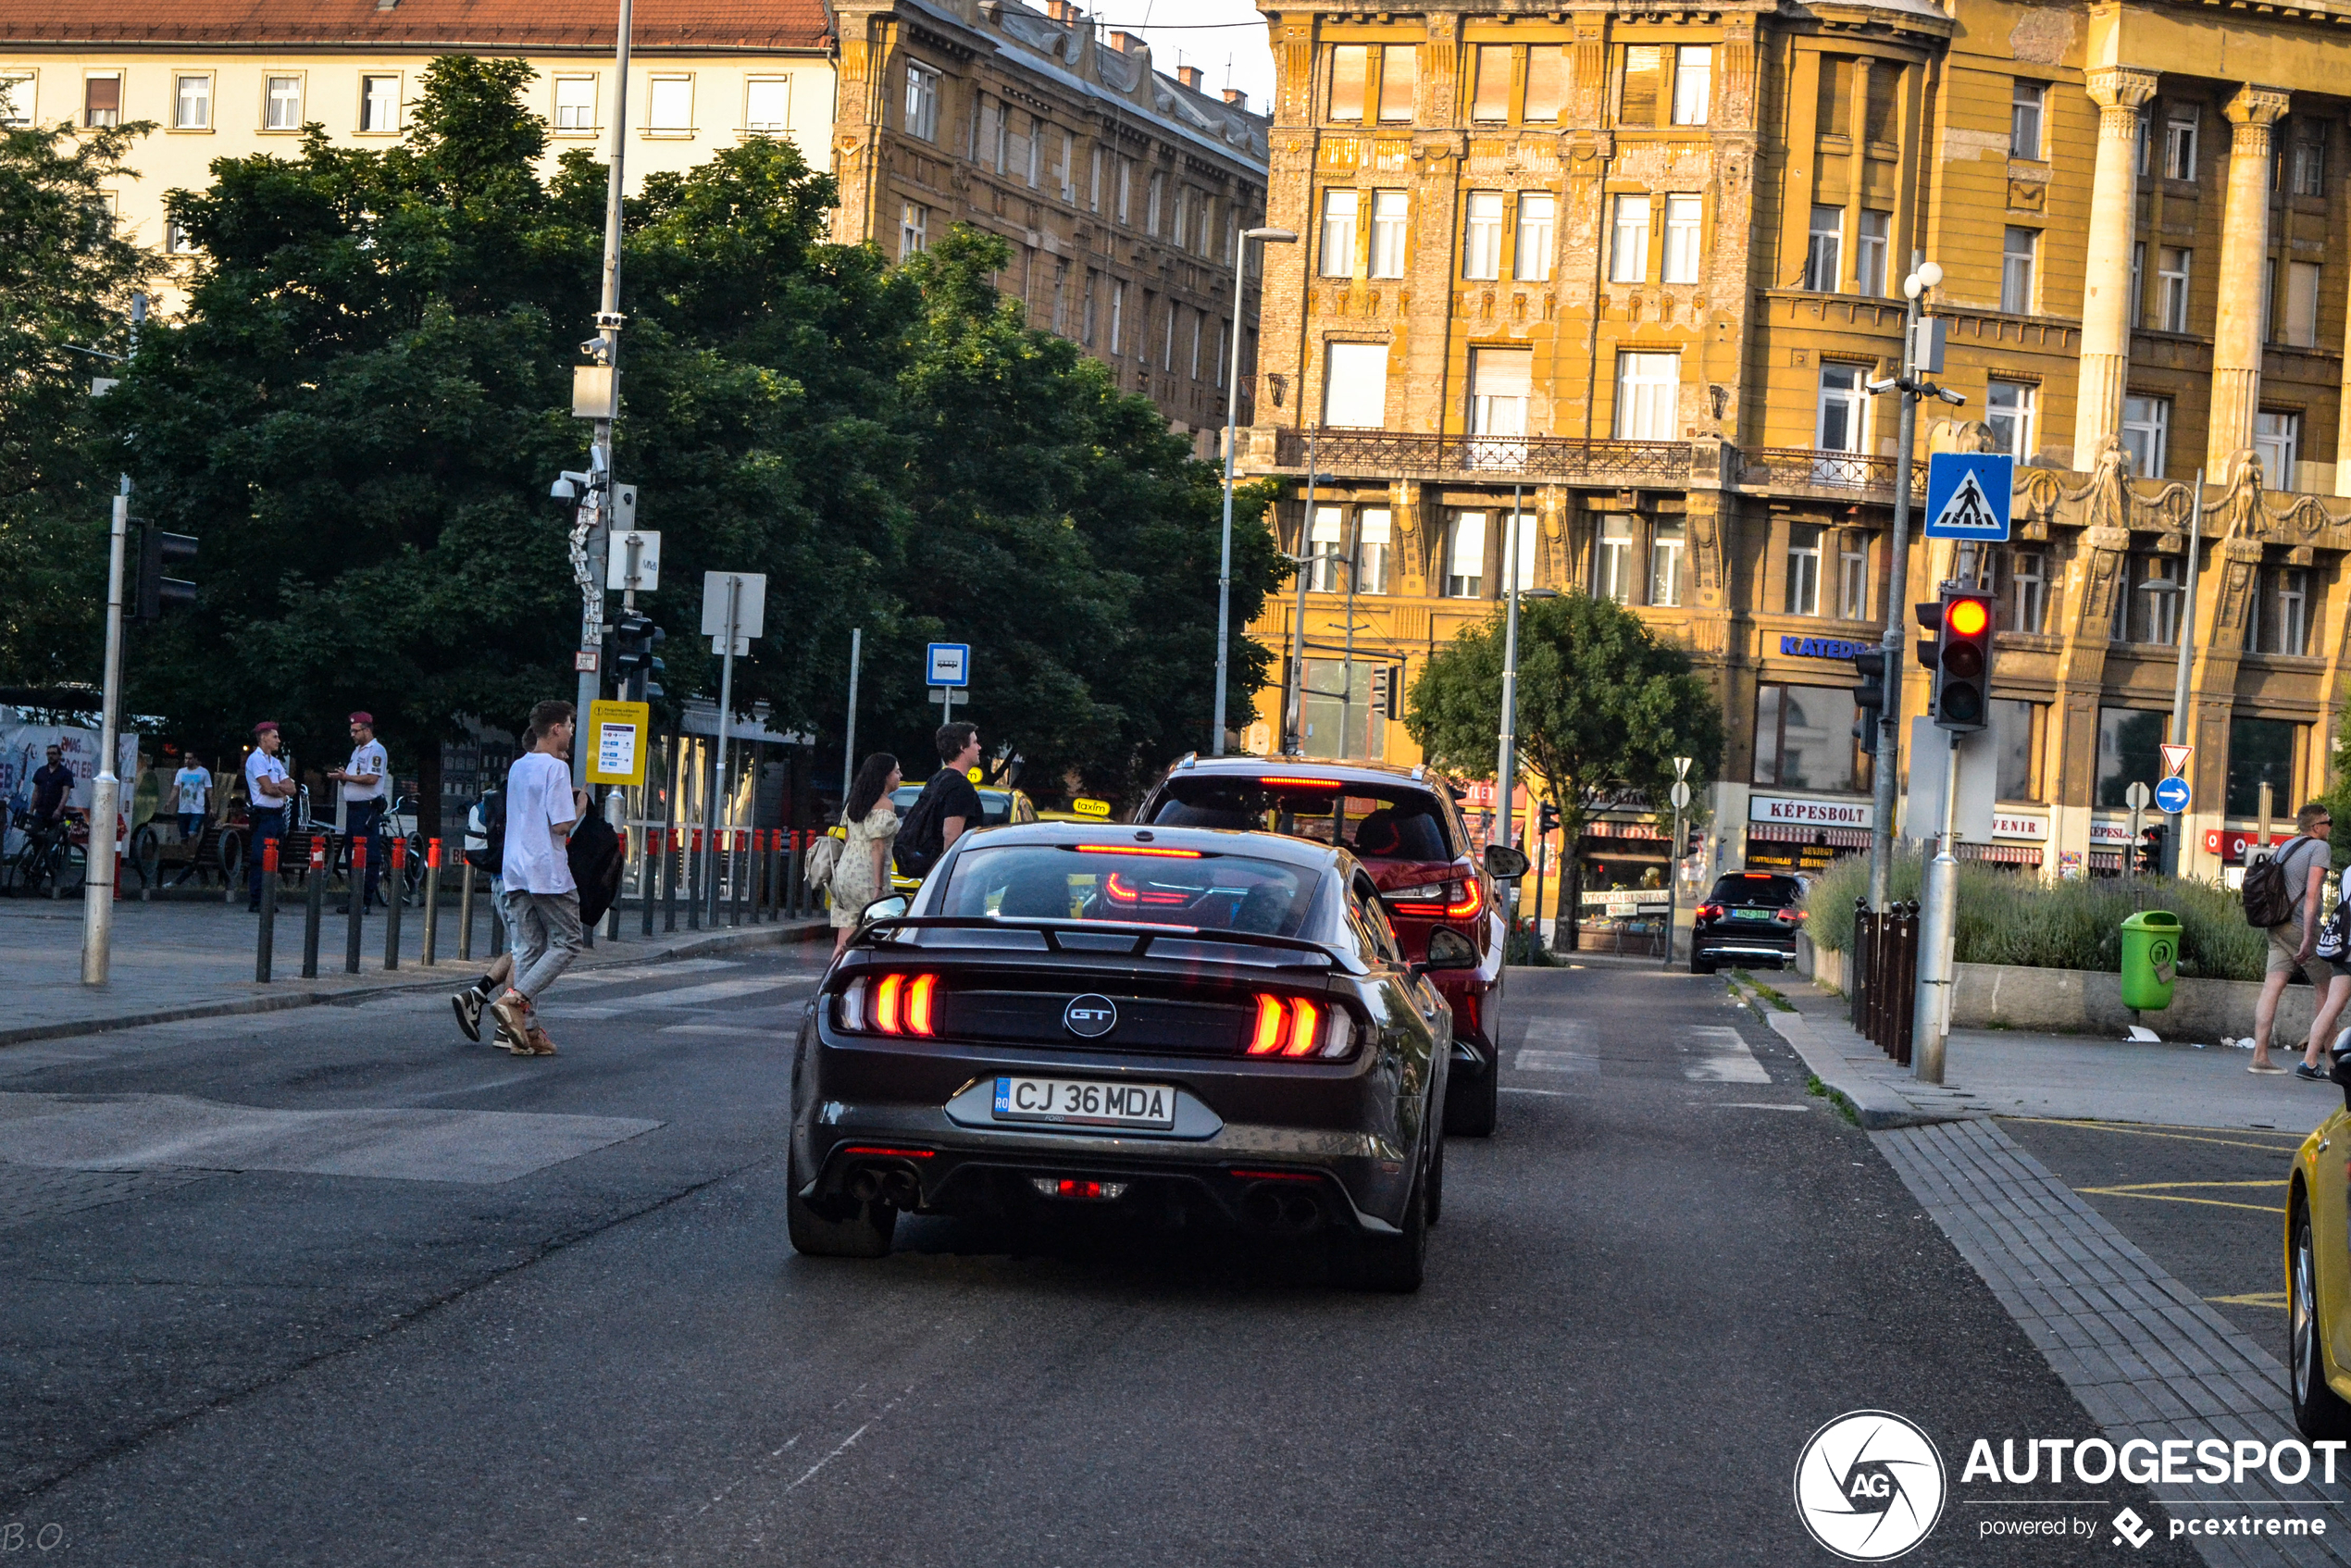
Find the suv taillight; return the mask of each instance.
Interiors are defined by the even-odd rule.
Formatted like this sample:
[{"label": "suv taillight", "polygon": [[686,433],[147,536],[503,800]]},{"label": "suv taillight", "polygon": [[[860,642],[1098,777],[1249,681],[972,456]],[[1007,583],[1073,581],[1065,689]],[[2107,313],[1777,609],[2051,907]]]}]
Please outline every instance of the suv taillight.
[{"label": "suv taillight", "polygon": [[860,977],[846,988],[840,1000],[839,1027],[850,1032],[936,1038],[939,977],[929,973],[889,975]]},{"label": "suv taillight", "polygon": [[1695,913],[1695,919],[1701,921],[1723,918],[1726,913],[1725,906],[1711,902],[1699,905]]},{"label": "suv taillight", "polygon": [[1256,997],[1256,1012],[1246,1051],[1250,1056],[1318,1057],[1328,1059],[1344,1056],[1352,1049],[1354,1027],[1350,1013],[1326,1002],[1302,997],[1285,997],[1261,993]]},{"label": "suv taillight", "polygon": [[1397,915],[1417,918],[1463,920],[1474,918],[1483,909],[1483,890],[1481,882],[1474,877],[1396,890],[1388,895],[1390,909]]}]

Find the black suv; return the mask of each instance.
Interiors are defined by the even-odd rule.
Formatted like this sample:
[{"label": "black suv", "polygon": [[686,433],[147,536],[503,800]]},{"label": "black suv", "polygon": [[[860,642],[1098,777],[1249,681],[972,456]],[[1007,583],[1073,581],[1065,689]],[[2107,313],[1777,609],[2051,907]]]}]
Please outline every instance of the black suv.
[{"label": "black suv", "polygon": [[1723,959],[1741,964],[1769,964],[1785,968],[1794,962],[1796,936],[1806,915],[1799,906],[1805,885],[1797,877],[1774,872],[1729,873],[1720,878],[1706,902],[1697,908],[1691,940],[1690,968],[1694,974],[1712,973]]}]

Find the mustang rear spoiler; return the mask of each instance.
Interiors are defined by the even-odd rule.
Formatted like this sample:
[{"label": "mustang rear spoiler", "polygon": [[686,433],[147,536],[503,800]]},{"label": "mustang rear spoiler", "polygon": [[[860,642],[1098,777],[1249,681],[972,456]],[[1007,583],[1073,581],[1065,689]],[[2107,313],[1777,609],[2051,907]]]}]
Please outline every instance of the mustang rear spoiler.
[{"label": "mustang rear spoiler", "polygon": [[1126,955],[1140,958],[1160,940],[1198,941],[1283,950],[1300,955],[1294,966],[1338,967],[1337,962],[1326,946],[1302,939],[1156,923],[997,916],[901,916],[877,920],[861,927],[848,944],[851,948],[877,946],[900,929],[1031,930],[1041,936],[1049,951],[1099,955],[1107,950],[1092,943],[1065,948],[1061,938],[1075,932],[1097,939],[1106,936],[1130,938],[1134,941]]}]

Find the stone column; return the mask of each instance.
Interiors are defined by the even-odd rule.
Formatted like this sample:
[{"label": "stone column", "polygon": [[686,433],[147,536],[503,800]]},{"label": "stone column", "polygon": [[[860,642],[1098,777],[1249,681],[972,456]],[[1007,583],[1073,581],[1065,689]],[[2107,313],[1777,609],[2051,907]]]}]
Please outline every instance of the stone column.
[{"label": "stone column", "polygon": [[2246,84],[2223,108],[2233,129],[2228,169],[2214,342],[2207,470],[2215,474],[2228,473],[2232,454],[2252,446],[2266,324],[2261,318],[2270,179],[2271,126],[2289,107],[2289,94],[2283,91]]},{"label": "stone column", "polygon": [[2136,144],[2142,109],[2158,89],[2157,74],[2126,67],[2089,70],[2084,88],[2100,111],[2084,276],[2080,379],[2073,448],[2075,467],[2086,468],[2105,440],[2119,433],[2128,371],[2133,305],[2130,289],[2135,226]]}]

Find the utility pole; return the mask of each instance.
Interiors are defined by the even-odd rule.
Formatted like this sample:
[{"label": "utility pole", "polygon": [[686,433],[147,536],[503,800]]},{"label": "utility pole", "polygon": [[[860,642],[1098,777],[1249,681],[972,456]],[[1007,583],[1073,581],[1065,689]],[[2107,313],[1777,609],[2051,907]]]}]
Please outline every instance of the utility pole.
[{"label": "utility pole", "polygon": [[[594,422],[588,504],[580,508],[572,529],[569,553],[583,604],[576,702],[578,725],[586,726],[591,705],[602,691],[602,675],[597,667],[603,630],[603,584],[599,563],[591,561],[591,541],[600,536],[608,541],[612,516],[614,427],[619,401],[617,381],[619,336],[624,318],[619,310],[627,106],[633,0],[619,0],[616,44],[616,83],[614,103],[602,287],[593,356],[612,376],[610,404]],[[576,740],[572,763],[575,786],[586,786],[588,745]]]},{"label": "utility pole", "polygon": [[[1519,605],[1516,578],[1517,538],[1523,485],[1513,484],[1513,506],[1504,531],[1503,591],[1506,606],[1506,630],[1501,688],[1497,785],[1498,805],[1502,825],[1501,842],[1505,847],[1515,847],[1515,813],[1514,808],[1516,670]],[[1516,883],[1512,884],[1511,897],[1515,905]],[[1515,928],[1515,908],[1511,925]]]},{"label": "utility pole", "polygon": [[[2200,467],[2196,474],[2191,515],[2191,535],[2183,568],[2183,587],[2171,737],[2172,745],[2189,745],[2189,709],[2200,547],[2200,529],[2205,470]],[[2182,814],[2168,814],[2161,873],[2175,877],[2181,874],[2184,824]],[[2137,851],[2135,832],[2132,853]]]},{"label": "utility pole", "polygon": [[853,783],[855,765],[854,750],[860,667],[862,660],[862,628],[852,628],[852,660],[847,698],[847,716],[844,747],[844,768],[842,799],[844,812]]},{"label": "utility pole", "polygon": [[[113,502],[109,542],[108,590],[103,677],[99,771],[94,779],[88,846],[85,856],[84,920],[81,980],[86,986],[106,985],[110,969],[112,910],[115,890],[122,785],[118,771],[118,715],[119,709],[126,541],[132,480],[127,471],[120,474],[118,492]],[[135,359],[139,331],[146,315],[147,296],[143,292],[133,294],[129,358]],[[262,846],[255,844],[250,852],[260,854]]]},{"label": "utility pole", "polygon": [[1287,755],[1303,755],[1304,644],[1303,620],[1309,573],[1313,555],[1312,539],[1320,476],[1315,467],[1319,425],[1310,429],[1308,450],[1309,471],[1298,554],[1290,557],[1296,568],[1297,593],[1292,639],[1292,653],[1285,679],[1285,736],[1280,751]]}]

